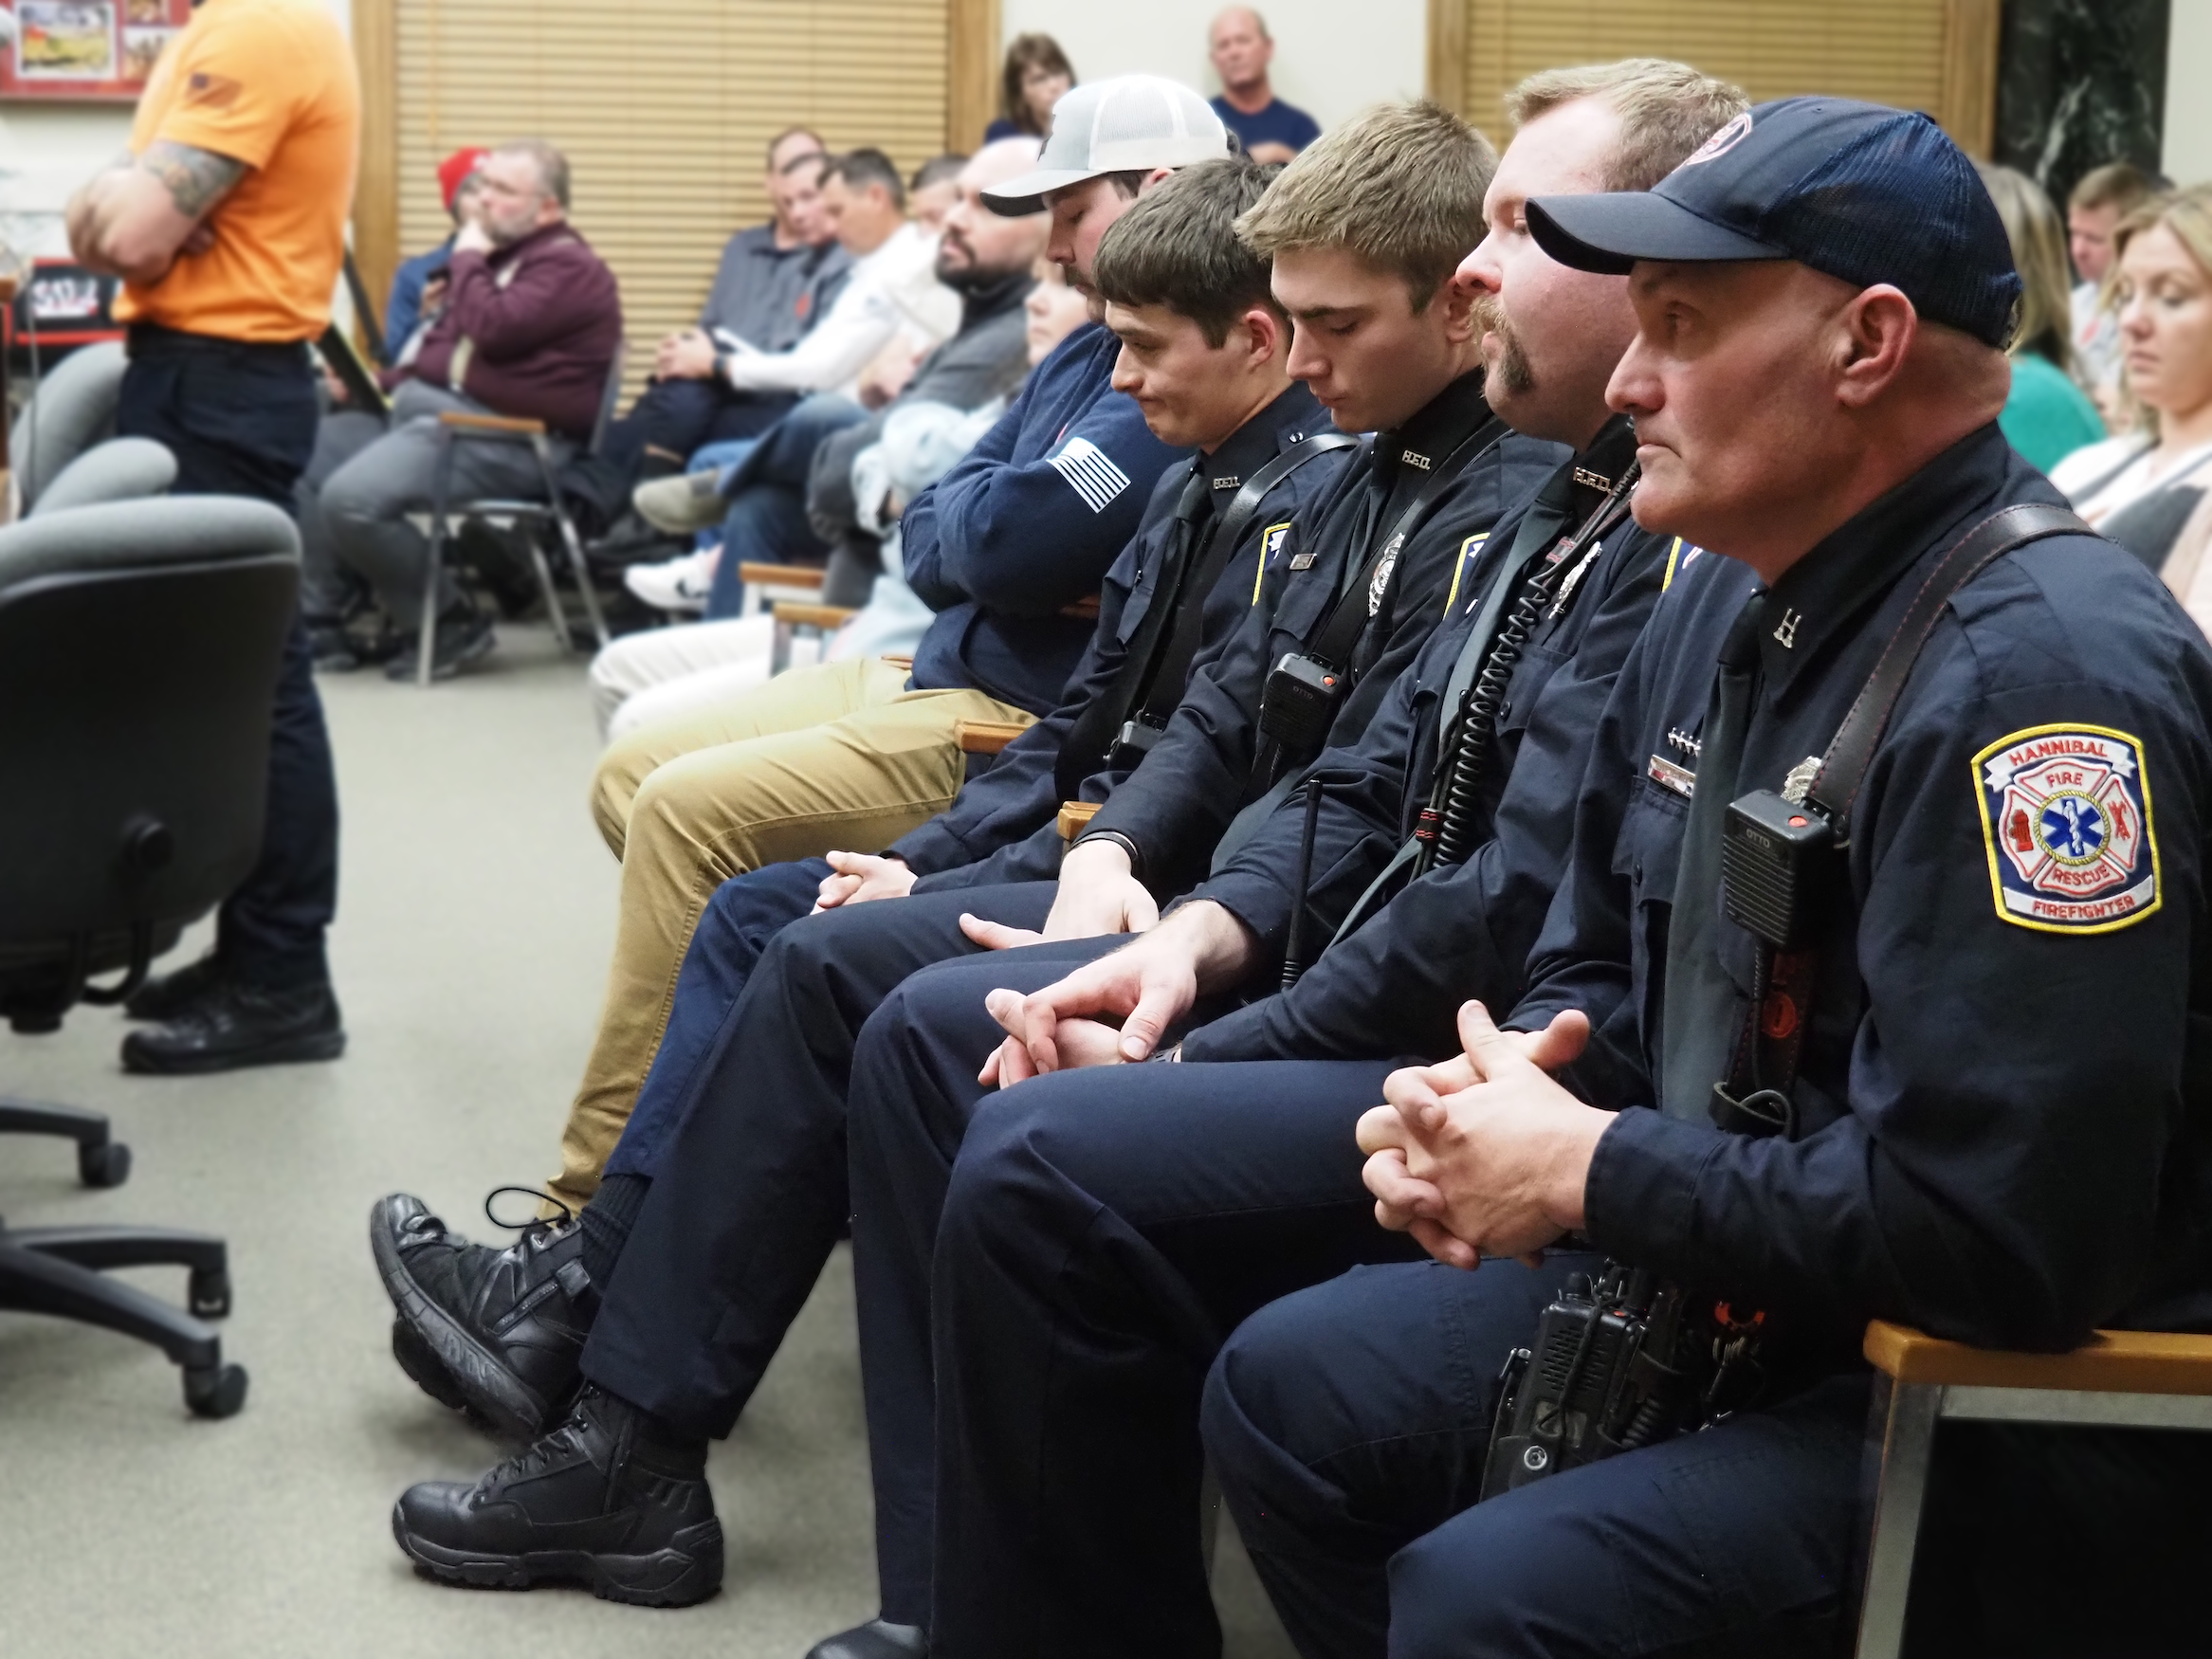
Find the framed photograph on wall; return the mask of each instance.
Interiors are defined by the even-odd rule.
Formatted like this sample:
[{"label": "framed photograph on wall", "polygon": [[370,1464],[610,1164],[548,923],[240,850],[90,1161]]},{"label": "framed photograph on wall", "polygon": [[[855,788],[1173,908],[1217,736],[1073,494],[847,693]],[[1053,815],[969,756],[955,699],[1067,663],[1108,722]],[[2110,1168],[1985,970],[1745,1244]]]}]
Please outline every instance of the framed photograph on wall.
[{"label": "framed photograph on wall", "polygon": [[0,46],[0,99],[129,102],[137,99],[162,50],[191,18],[191,0],[0,0],[0,9],[12,13],[12,38]]}]

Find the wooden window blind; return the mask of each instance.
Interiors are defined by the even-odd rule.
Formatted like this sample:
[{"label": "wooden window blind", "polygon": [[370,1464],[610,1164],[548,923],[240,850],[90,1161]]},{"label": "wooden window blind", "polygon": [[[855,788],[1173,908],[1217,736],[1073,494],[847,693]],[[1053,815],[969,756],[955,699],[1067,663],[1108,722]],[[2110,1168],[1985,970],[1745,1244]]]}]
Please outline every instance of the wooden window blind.
[{"label": "wooden window blind", "polygon": [[404,255],[437,244],[449,230],[434,185],[436,160],[458,146],[543,137],[567,154],[572,173],[572,219],[620,279],[632,392],[649,368],[652,346],[667,331],[694,321],[728,234],[765,218],[764,158],[768,138],[793,123],[813,126],[832,151],[867,144],[884,149],[905,173],[943,149],[948,121],[947,0],[664,0],[642,9],[567,0],[539,0],[521,9],[503,0],[392,0],[397,249]]},{"label": "wooden window blind", "polygon": [[1926,111],[1972,152],[1986,152],[1994,71],[1996,25],[1993,0],[1458,0],[1460,35],[1458,107],[1501,148],[1511,133],[1503,97],[1518,81],[1541,69],[1636,56],[1673,58],[1744,86],[1755,101],[1819,92]]}]

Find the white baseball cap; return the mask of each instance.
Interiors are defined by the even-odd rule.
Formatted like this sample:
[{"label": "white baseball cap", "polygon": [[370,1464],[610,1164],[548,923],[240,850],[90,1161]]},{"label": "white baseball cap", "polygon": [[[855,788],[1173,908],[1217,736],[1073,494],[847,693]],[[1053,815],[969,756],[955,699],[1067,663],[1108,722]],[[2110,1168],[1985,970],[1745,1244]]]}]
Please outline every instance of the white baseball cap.
[{"label": "white baseball cap", "polygon": [[1035,170],[980,191],[985,203],[1000,215],[1020,216],[1042,211],[1044,194],[1107,173],[1180,167],[1228,156],[1232,152],[1227,130],[1217,115],[1195,90],[1164,77],[1138,74],[1081,84],[1063,96],[1054,106],[1051,132]]}]

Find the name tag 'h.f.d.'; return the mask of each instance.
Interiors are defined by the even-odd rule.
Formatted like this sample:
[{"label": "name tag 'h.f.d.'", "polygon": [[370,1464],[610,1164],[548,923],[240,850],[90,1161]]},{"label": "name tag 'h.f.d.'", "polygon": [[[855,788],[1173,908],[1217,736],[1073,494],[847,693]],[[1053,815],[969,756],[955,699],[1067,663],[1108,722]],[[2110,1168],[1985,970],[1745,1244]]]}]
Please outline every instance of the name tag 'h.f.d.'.
[{"label": "name tag 'h.f.d.'", "polygon": [[1997,914],[2013,924],[2051,932],[2103,932],[2132,924],[2156,911],[2161,902],[2151,792],[2139,738],[2104,727],[2054,725],[2016,732],[1978,753],[1974,764]]}]

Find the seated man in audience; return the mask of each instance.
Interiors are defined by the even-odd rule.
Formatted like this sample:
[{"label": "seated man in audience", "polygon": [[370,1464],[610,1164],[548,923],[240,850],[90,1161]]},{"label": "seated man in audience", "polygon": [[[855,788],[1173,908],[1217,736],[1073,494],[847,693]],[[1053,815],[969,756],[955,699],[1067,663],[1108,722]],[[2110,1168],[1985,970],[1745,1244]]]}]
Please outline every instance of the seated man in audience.
[{"label": "seated man in audience", "polygon": [[[988,883],[1030,873],[1045,882],[853,907],[867,894],[832,882],[822,902],[843,901],[829,914],[787,930],[687,1082],[683,1079],[694,1034],[679,1029],[694,1001],[734,964],[714,959],[735,942],[724,927],[757,878],[732,883],[715,902],[679,988],[680,1011],[653,1076],[699,1104],[685,1127],[685,1145],[659,1159],[667,1178],[693,1156],[706,1155],[734,1183],[727,1212],[739,1228],[699,1249],[681,1249],[684,1229],[711,1218],[684,1192],[663,1207],[656,1185],[645,1218],[640,1261],[622,1277],[609,1360],[626,1381],[667,1371],[637,1344],[656,1329],[675,1355],[696,1340],[695,1298],[740,1306],[755,1339],[715,1364],[712,1383],[686,1360],[675,1367],[716,1397],[671,1402],[657,1383],[646,1397],[678,1411],[680,1422],[733,1418],[826,1254],[846,1206],[841,1176],[842,1058],[867,1011],[913,965],[976,947],[960,933],[962,903],[979,902],[1023,921],[1041,921],[1053,898],[1049,876],[1057,859],[1004,840],[1019,798],[997,801],[997,819],[969,811],[972,785],[942,828],[900,846],[921,869],[941,868],[949,883]],[[1189,679],[1183,705],[1156,739],[1129,785],[1157,774],[1164,793],[1180,784],[1196,797],[1191,820],[1219,833],[1253,775],[1262,745],[1254,722],[1260,680],[1276,656],[1326,633],[1332,611],[1349,617],[1375,644],[1346,641],[1346,658],[1372,664],[1381,684],[1433,627],[1455,571],[1508,499],[1549,468],[1553,447],[1507,439],[1481,403],[1467,304],[1405,307],[1408,277],[1357,269],[1331,290],[1358,339],[1313,367],[1347,425],[1387,424],[1395,429],[1381,462],[1367,459],[1328,485],[1310,487],[1295,473],[1296,499],[1278,507],[1272,492],[1252,523],[1272,574],[1256,592],[1234,559],[1214,585],[1206,613],[1251,614],[1220,655]],[[1393,244],[1405,241],[1398,191],[1376,184],[1398,175],[1411,155],[1439,155],[1469,179],[1465,204],[1432,189],[1418,191],[1413,205],[1427,209],[1415,238],[1450,238],[1438,275],[1448,274],[1488,168],[1488,150],[1449,117],[1434,111],[1383,111],[1380,126],[1399,128],[1395,141],[1370,145],[1379,130],[1346,135],[1352,179],[1337,174],[1331,194],[1382,198],[1354,234],[1372,239],[1386,221]],[[1142,243],[1124,260],[1118,226],[1100,253],[1097,282],[1114,302],[1107,316],[1128,343],[1124,368],[1145,399],[1162,356],[1161,307],[1135,285]],[[1110,677],[1076,683],[1055,720],[1068,735],[1028,795],[1049,815],[1069,775],[1082,779],[1088,744],[1113,730],[1131,695]],[[642,1115],[622,1144],[631,1165],[614,1173],[584,1217],[584,1246],[600,1272],[648,1186],[637,1155],[649,1165],[672,1125]],[[1202,470],[1218,501],[1253,474],[1228,447],[1210,458]],[[824,1644],[824,1654],[871,1651],[876,1635],[861,1631]],[[568,1254],[562,1240],[552,1239],[542,1263],[516,1263],[533,1280]],[[1159,691],[1139,701],[1138,731],[1155,731]],[[1000,758],[999,769],[1028,761],[1035,729]],[[1266,264],[1243,253],[1252,292],[1265,293]],[[1379,574],[1388,599],[1378,624],[1366,602]],[[1080,785],[1091,799],[1114,782],[1111,773]],[[1361,720],[1375,699],[1356,698],[1343,719]],[[1375,524],[1376,492],[1398,498]],[[996,842],[1019,859],[978,858]],[[1383,550],[1402,545],[1402,554],[1385,573]],[[1227,278],[1210,276],[1199,294],[1223,288]],[[589,1316],[589,1306],[569,1303],[570,1317]],[[1208,271],[1233,264],[1216,253]],[[733,1165],[739,1140],[752,1147]],[[1203,862],[1204,843],[1186,850]],[[665,1280],[666,1301],[649,1288]],[[498,1286],[503,1301],[519,1282]],[[1293,767],[1310,751],[1286,756]],[[940,864],[967,857],[965,868]]]},{"label": "seated man in audience", "polygon": [[[1304,1653],[1826,1653],[1846,1641],[1860,1545],[1865,1322],[1882,1316],[1975,1343],[2063,1349],[2101,1323],[2205,1329],[2212,1277],[2193,1194],[2205,1180],[2203,811],[2212,796],[2212,656],[2142,566],[2084,534],[1996,428],[2019,291],[2002,225],[1965,158],[1925,116],[1808,98],[1741,116],[1650,194],[1533,195],[1525,219],[1553,259],[1597,277],[1625,274],[1638,329],[1607,391],[1640,440],[1636,517],[1649,532],[1711,540],[1736,556],[1685,556],[1596,728],[1563,884],[1507,1035],[1469,1003],[1449,1061],[1388,1076],[1279,1066],[1238,1113],[1213,1094],[1220,1067],[1057,1074],[987,1107],[960,1153],[935,1251],[939,1468],[935,1633],[946,1652],[1201,1651],[1217,1639],[1190,1531],[1200,1374],[1206,1447],[1253,1559]],[[1944,1437],[1913,1626],[1936,1652],[2183,1652],[2196,1615],[2157,1592],[2204,1549],[2204,1445],[1968,1430]],[[1369,1267],[1266,1309],[1214,1349],[1257,1302],[1334,1268],[1317,1235],[1350,1236],[1369,1200],[1446,1266]],[[1577,1352],[1570,1317],[1611,1258],[1637,1277],[1599,1290],[1608,1322],[1654,1309],[1649,1368],[1590,1417],[1614,1356]],[[1827,903],[1774,905],[1723,872],[1769,807],[1777,829],[1830,832],[1800,867]],[[2070,867],[2079,814],[2031,815],[2054,786],[2103,800],[2095,889]],[[1868,239],[1865,227],[1910,222],[1913,238]]]},{"label": "seated man in audience", "polygon": [[[524,140],[491,150],[480,166],[481,196],[476,217],[456,235],[444,308],[405,359],[383,374],[393,394],[391,429],[331,473],[320,491],[320,507],[337,559],[369,582],[386,614],[409,635],[420,629],[429,564],[428,540],[411,520],[430,509],[443,456],[450,444],[449,502],[488,497],[541,498],[545,486],[529,446],[510,442],[449,440],[438,418],[444,412],[539,419],[551,429],[557,461],[588,436],[597,416],[621,335],[621,308],[614,276],[568,222],[569,169],[560,153],[540,140]],[[434,675],[444,678],[492,648],[491,625],[441,572]],[[386,670],[396,680],[415,677],[417,649],[411,643]]]},{"label": "seated man in audience", "polygon": [[1285,162],[1312,142],[1320,134],[1320,126],[1307,112],[1275,97],[1269,74],[1275,47],[1262,16],[1250,7],[1233,6],[1216,14],[1209,27],[1209,56],[1224,90],[1210,101],[1218,116],[1236,135],[1246,152],[1264,162]]},{"label": "seated man in audience", "polygon": [[946,214],[960,198],[958,179],[969,157],[949,152],[932,158],[916,171],[908,184],[909,209],[915,223],[926,233],[934,236],[941,230]]},{"label": "seated man in audience", "polygon": [[765,186],[772,210],[770,222],[737,232],[725,246],[695,329],[666,337],[656,347],[653,378],[628,414],[612,425],[605,457],[621,471],[623,495],[636,479],[681,471],[694,451],[710,443],[758,435],[797,401],[789,393],[743,394],[713,376],[714,357],[678,349],[686,338],[730,337],[764,353],[788,352],[832,307],[848,278],[851,258],[838,243],[822,202],[821,181],[828,158],[820,139],[806,128],[792,128],[770,142]]}]

